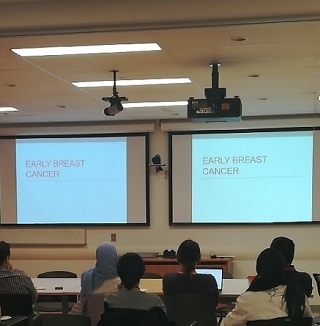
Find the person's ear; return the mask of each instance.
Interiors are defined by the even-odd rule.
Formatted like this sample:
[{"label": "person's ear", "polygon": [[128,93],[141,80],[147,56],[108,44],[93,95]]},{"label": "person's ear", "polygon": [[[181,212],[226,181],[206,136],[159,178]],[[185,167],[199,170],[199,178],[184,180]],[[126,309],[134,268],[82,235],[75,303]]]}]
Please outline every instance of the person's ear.
[{"label": "person's ear", "polygon": [[7,255],[6,260],[7,269],[12,269],[13,268],[11,263],[10,256],[8,256]]}]

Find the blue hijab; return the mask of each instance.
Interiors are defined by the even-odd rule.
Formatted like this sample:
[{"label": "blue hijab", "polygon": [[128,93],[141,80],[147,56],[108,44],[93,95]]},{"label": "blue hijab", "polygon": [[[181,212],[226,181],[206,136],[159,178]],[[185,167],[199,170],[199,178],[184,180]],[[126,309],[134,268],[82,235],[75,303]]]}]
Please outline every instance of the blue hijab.
[{"label": "blue hijab", "polygon": [[81,276],[81,294],[86,296],[92,294],[93,291],[101,286],[105,280],[113,279],[113,278],[117,277],[116,266],[117,266],[118,258],[116,249],[111,243],[105,242],[99,245],[96,250],[96,263],[95,267],[87,270]]}]

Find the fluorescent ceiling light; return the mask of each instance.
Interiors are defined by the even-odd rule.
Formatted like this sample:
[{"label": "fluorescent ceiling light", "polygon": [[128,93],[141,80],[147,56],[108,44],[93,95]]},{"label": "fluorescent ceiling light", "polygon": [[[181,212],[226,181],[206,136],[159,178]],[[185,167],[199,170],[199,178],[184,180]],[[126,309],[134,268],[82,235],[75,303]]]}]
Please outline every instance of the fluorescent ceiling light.
[{"label": "fluorescent ceiling light", "polygon": [[[191,83],[191,80],[188,78],[159,78],[157,79],[152,79],[130,80],[120,80],[116,81],[116,85],[119,86],[131,86],[152,85],[161,85],[178,84],[182,84]],[[78,87],[112,87],[114,83],[113,81],[91,81],[89,82],[73,82],[72,84]]]},{"label": "fluorescent ceiling light", "polygon": [[0,112],[15,112],[19,110],[13,107],[0,107]]},{"label": "fluorescent ceiling light", "polygon": [[163,107],[182,106],[187,106],[188,102],[189,101],[168,101],[166,102],[149,102],[131,103],[122,103],[123,107],[126,108],[134,108],[153,107]]},{"label": "fluorescent ceiling light", "polygon": [[149,51],[157,51],[162,50],[157,43],[138,43],[136,44],[124,44],[102,45],[80,46],[54,47],[30,48],[10,49],[12,51],[20,56],[26,57],[37,56],[57,56],[66,55],[89,54],[116,53],[130,52]]}]

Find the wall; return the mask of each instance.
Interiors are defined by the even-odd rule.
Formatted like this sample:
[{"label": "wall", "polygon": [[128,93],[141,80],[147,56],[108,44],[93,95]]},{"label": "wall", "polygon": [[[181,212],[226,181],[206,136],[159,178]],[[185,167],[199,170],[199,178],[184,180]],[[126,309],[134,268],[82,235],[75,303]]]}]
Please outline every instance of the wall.
[{"label": "wall", "polygon": [[[169,227],[168,222],[168,181],[167,174],[163,172],[156,174],[153,168],[150,168],[151,227],[143,227],[124,228],[120,227],[106,228],[99,227],[86,229],[86,245],[48,245],[44,247],[37,245],[23,246],[19,245],[12,248],[12,260],[15,267],[25,270],[29,275],[34,277],[42,271],[53,269],[65,269],[73,271],[79,275],[84,269],[93,265],[95,249],[98,244],[103,241],[110,241],[111,233],[116,233],[117,237],[115,244],[120,254],[127,251],[148,252],[157,252],[162,253],[164,249],[176,249],[180,242],[188,237],[199,242],[204,256],[208,256],[209,250],[221,255],[234,255],[234,276],[239,279],[255,272],[255,259],[258,253],[270,244],[271,239],[280,235],[288,236],[296,241],[296,253],[295,264],[297,269],[304,270],[310,273],[320,272],[320,225],[258,226],[216,226],[194,227]],[[168,163],[168,135],[166,131],[161,131],[157,124],[155,132],[151,133],[150,142],[150,158],[159,153],[162,158],[163,163]],[[28,242],[25,232],[17,231],[17,236]],[[319,297],[316,291],[312,302],[318,303]],[[49,238],[51,233],[49,229],[44,231]],[[162,129],[166,129],[164,125]]]}]

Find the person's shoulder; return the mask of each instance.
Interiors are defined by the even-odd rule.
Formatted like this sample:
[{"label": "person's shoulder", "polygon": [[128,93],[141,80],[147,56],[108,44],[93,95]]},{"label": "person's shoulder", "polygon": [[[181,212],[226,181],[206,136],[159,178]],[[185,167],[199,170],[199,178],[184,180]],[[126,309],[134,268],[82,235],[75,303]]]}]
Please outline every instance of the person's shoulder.
[{"label": "person's shoulder", "polygon": [[105,293],[105,299],[110,298],[117,297],[121,295],[122,295],[122,293],[126,290],[124,289],[120,289],[120,290],[113,292]]},{"label": "person's shoulder", "polygon": [[288,272],[286,274],[289,278],[299,283],[299,282],[303,282],[312,283],[312,277],[308,273],[303,271],[299,271],[295,270],[296,271]]},{"label": "person's shoulder", "polygon": [[265,296],[267,296],[267,292],[265,291],[256,291],[258,292],[250,291],[246,291],[239,295],[237,299],[237,302],[244,304],[251,302],[257,302],[255,301],[260,300]]},{"label": "person's shoulder", "polygon": [[194,274],[196,277],[209,280],[214,280],[215,278],[210,274]]},{"label": "person's shoulder", "polygon": [[212,275],[208,274],[195,274],[195,279],[196,277],[199,281],[210,284],[216,284],[216,280]]},{"label": "person's shoulder", "polygon": [[114,277],[116,278],[109,279],[104,281],[99,287],[94,290],[93,290],[92,294],[99,294],[104,293],[117,292],[118,291],[118,287],[121,282],[119,277]]},{"label": "person's shoulder", "polygon": [[87,269],[81,273],[81,277],[80,275],[81,280],[82,280],[88,276],[92,271],[92,268],[89,268]]},{"label": "person's shoulder", "polygon": [[141,291],[142,295],[146,297],[147,298],[151,301],[152,300],[156,302],[160,302],[163,300],[157,295],[152,293],[148,293],[143,291]]},{"label": "person's shoulder", "polygon": [[28,278],[30,278],[30,276],[28,276],[26,272],[22,270],[17,269],[13,269],[9,271],[12,273],[10,274],[20,276]]},{"label": "person's shoulder", "polygon": [[303,277],[307,279],[310,279],[312,282],[312,278],[309,273],[302,271],[297,271],[298,274],[302,276],[300,277]]},{"label": "person's shoulder", "polygon": [[168,282],[178,279],[180,279],[182,274],[180,273],[168,273],[164,275],[163,278],[163,282]]},{"label": "person's shoulder", "polygon": [[163,275],[163,279],[170,278],[175,278],[181,276],[179,275],[183,275],[180,273],[167,273]]}]

